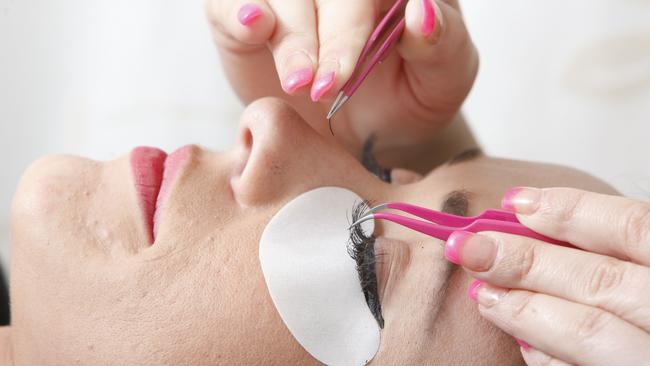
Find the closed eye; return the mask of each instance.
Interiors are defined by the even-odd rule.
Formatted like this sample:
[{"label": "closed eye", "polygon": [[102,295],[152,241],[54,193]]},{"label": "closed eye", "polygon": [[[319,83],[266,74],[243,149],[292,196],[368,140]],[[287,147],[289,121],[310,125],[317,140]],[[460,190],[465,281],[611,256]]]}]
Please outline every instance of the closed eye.
[{"label": "closed eye", "polygon": [[[366,234],[360,224],[350,228],[350,236],[348,244],[348,254],[355,260],[358,276],[367,305],[381,328],[383,329],[384,323],[379,296],[376,266],[377,259],[374,246],[376,237]],[[351,217],[351,222],[355,222],[362,217],[369,208],[367,202],[362,202],[354,206]]]},{"label": "closed eye", "polygon": [[378,164],[374,155],[374,147],[376,140],[374,136],[370,136],[365,142],[363,147],[362,154],[362,163],[365,168],[371,173],[376,176],[381,180],[387,183],[391,183],[391,169],[384,168]]}]

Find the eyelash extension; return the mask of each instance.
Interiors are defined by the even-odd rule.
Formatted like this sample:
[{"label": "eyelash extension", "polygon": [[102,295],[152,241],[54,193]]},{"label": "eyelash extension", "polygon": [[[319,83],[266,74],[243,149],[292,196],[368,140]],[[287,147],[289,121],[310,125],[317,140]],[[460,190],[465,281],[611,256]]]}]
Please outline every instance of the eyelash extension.
[{"label": "eyelash extension", "polygon": [[362,151],[362,163],[365,168],[370,172],[376,176],[381,180],[387,183],[391,183],[391,169],[387,169],[380,166],[377,162],[374,155],[374,146],[376,141],[376,137],[372,134],[365,142]]},{"label": "eyelash extension", "polygon": [[[361,223],[350,229],[350,236],[347,248],[350,256],[356,263],[356,267],[364,296],[372,314],[382,330],[384,327],[384,321],[382,313],[378,290],[378,283],[375,266],[377,261],[374,248],[376,238],[372,235],[366,235],[361,227]],[[351,217],[351,222],[355,222],[365,214],[369,209],[369,202],[362,202],[354,205]]]}]

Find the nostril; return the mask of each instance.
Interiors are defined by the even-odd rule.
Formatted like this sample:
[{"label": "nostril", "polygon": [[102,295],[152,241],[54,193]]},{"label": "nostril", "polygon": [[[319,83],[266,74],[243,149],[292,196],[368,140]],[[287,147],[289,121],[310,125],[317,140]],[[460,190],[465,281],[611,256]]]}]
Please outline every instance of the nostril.
[{"label": "nostril", "polygon": [[294,187],[290,184],[302,171],[302,167],[308,164],[295,156],[311,151],[306,147],[313,148],[313,144],[308,143],[316,140],[311,138],[315,133],[303,119],[287,104],[277,99],[265,98],[250,104],[245,110],[240,120],[240,127],[237,137],[237,147],[234,152],[235,162],[234,172],[231,181],[231,185],[236,201],[243,206],[248,206],[265,203],[271,200],[279,199]]},{"label": "nostril", "polygon": [[240,131],[238,140],[238,145],[236,151],[236,156],[231,175],[231,184],[235,184],[238,182],[244,171],[248,162],[251,153],[253,142],[253,135],[251,131],[248,127],[243,127]]},{"label": "nostril", "polygon": [[240,138],[240,142],[243,148],[247,150],[251,150],[253,143],[253,136],[251,130],[248,128],[244,128],[241,134]]}]

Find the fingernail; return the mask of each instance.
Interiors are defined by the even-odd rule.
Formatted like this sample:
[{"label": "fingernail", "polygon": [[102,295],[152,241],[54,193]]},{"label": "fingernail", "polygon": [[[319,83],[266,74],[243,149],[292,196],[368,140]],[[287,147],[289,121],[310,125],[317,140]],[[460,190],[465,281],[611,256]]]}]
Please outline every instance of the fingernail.
[{"label": "fingernail", "polygon": [[492,267],[496,256],[497,248],[496,242],[492,238],[482,235],[477,235],[470,232],[458,231],[451,234],[446,242],[444,253],[446,258],[451,262],[463,266],[471,271],[480,272],[484,272],[488,270]]},{"label": "fingernail", "polygon": [[456,231],[449,236],[444,249],[444,255],[448,261],[455,264],[460,265],[460,254],[461,248],[469,238],[471,238],[474,234],[469,232],[461,231]]},{"label": "fingernail", "polygon": [[298,90],[300,88],[307,85],[312,81],[313,77],[313,70],[310,68],[305,68],[294,72],[284,79],[282,86],[283,90],[288,93],[291,94]]},{"label": "fingernail", "polygon": [[502,200],[501,205],[503,209],[509,211],[527,215],[532,214],[538,209],[542,191],[536,188],[516,187],[517,188],[512,188],[506,192]]},{"label": "fingernail", "polygon": [[426,37],[432,34],[436,24],[436,12],[430,0],[422,0],[423,8],[424,12],[423,21],[421,29],[422,34]]},{"label": "fingernail", "polygon": [[517,344],[525,350],[527,351],[528,350],[532,348],[529,344],[522,340],[518,339],[516,339]]},{"label": "fingernail", "polygon": [[311,97],[312,101],[316,102],[320,100],[322,96],[330,90],[334,84],[335,78],[335,72],[330,72],[319,78],[315,81],[312,87],[311,92]]},{"label": "fingernail", "polygon": [[479,304],[485,307],[491,307],[497,304],[501,299],[507,292],[507,290],[487,285],[478,286],[477,291],[477,300]]},{"label": "fingernail", "polygon": [[238,13],[238,20],[242,25],[247,26],[253,23],[258,18],[263,15],[262,11],[260,7],[254,4],[244,4],[240,9]]},{"label": "fingernail", "polygon": [[478,290],[483,283],[482,281],[478,280],[474,280],[470,285],[468,288],[467,293],[468,297],[474,301],[477,301],[478,291]]},{"label": "fingernail", "polygon": [[474,235],[465,242],[460,249],[460,258],[462,258],[462,265],[471,271],[478,272],[484,272],[489,270],[493,265],[496,257],[497,249],[497,244],[492,238],[481,234]]}]

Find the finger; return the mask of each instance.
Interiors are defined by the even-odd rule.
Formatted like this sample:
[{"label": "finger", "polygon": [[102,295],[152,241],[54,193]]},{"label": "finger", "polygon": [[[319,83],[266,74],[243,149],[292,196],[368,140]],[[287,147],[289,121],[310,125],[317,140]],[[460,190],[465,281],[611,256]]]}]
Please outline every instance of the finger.
[{"label": "finger", "polygon": [[637,365],[646,363],[650,356],[650,336],[642,330],[603,310],[572,302],[547,295],[518,290],[510,291],[482,284],[478,290],[479,311],[482,316],[506,332],[529,343],[531,347],[562,360],[579,365]]},{"label": "finger", "polygon": [[294,94],[300,89],[312,83],[318,52],[316,25],[316,16],[313,0],[268,0],[276,16],[276,31],[270,40],[269,45],[274,57],[275,63],[283,90],[289,94]]},{"label": "finger", "polygon": [[417,96],[416,100],[429,110],[442,111],[439,113],[456,113],[456,108],[466,96],[476,76],[478,65],[478,56],[464,23],[462,15],[457,8],[445,2],[437,0],[409,0],[406,10],[406,27],[398,48],[401,55],[404,60],[405,84]]},{"label": "finger", "polygon": [[324,97],[330,100],[334,95],[334,91],[340,89],[351,76],[362,49],[371,33],[378,13],[377,0],[372,0],[317,0],[318,14],[319,56],[319,65],[314,84],[311,91],[312,100],[317,101]]},{"label": "finger", "polygon": [[215,34],[220,45],[234,51],[242,51],[250,49],[253,46],[265,47],[275,28],[275,15],[265,0],[246,0],[228,1],[210,0],[206,2],[206,12],[215,32]]},{"label": "finger", "polygon": [[[540,241],[520,236],[489,232],[476,235],[469,233],[462,232],[452,234],[446,245],[445,252],[449,257],[458,258],[458,263],[466,268],[477,279],[505,288],[524,289],[563,298],[572,301],[604,309],[645,330],[650,332],[650,268],[645,267],[598,254],[547,244]],[[456,250],[458,254],[448,254]]]},{"label": "finger", "polygon": [[532,348],[526,349],[521,348],[521,352],[523,357],[525,361],[528,366],[572,366],[572,365],[548,355],[545,353],[538,350]]},{"label": "finger", "polygon": [[568,242],[583,249],[627,260],[650,266],[650,204],[626,198],[564,188],[537,189],[533,188],[515,188],[506,193],[502,204],[505,209],[515,210],[521,222],[532,229],[549,237]]}]

